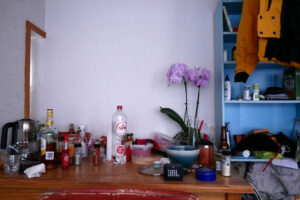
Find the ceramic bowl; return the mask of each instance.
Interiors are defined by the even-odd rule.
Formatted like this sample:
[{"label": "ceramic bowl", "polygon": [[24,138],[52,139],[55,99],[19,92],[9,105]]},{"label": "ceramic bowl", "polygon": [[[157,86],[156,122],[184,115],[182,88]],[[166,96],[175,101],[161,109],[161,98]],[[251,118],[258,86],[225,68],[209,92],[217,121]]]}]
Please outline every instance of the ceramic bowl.
[{"label": "ceramic bowl", "polygon": [[195,162],[198,158],[200,150],[200,149],[193,146],[179,145],[176,145],[172,146],[168,146],[166,152],[167,150],[167,154],[170,159],[172,163],[181,163],[184,167],[191,168]]}]

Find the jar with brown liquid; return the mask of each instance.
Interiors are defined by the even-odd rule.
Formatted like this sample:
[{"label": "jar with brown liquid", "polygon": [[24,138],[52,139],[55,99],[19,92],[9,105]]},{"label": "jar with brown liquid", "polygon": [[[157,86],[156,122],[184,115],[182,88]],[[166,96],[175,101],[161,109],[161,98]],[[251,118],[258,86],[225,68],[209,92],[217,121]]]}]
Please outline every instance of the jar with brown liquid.
[{"label": "jar with brown liquid", "polygon": [[46,168],[47,169],[51,169],[56,167],[57,159],[58,159],[56,150],[57,146],[57,137],[58,133],[56,129],[54,128],[53,123],[53,109],[47,109],[47,118],[46,125],[45,129],[41,130],[42,131],[42,135],[40,140],[41,146],[41,161],[45,164]]}]

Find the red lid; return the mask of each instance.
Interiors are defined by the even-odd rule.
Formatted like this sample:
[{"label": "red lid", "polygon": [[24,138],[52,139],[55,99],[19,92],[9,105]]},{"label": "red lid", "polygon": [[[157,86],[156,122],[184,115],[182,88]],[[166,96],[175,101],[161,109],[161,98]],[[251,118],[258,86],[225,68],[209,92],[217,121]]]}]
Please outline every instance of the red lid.
[{"label": "red lid", "polygon": [[122,110],[122,105],[118,105],[117,107],[118,111],[119,109]]}]

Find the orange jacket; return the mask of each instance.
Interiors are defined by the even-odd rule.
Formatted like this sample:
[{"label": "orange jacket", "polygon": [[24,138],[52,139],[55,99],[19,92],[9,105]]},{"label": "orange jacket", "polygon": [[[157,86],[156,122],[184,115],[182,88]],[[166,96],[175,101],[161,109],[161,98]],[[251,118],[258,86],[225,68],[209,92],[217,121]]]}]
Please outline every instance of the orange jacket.
[{"label": "orange jacket", "polygon": [[246,82],[249,75],[251,75],[256,66],[258,61],[265,62],[273,62],[284,65],[293,66],[300,68],[300,64],[294,61],[290,62],[281,62],[274,58],[269,59],[265,57],[265,52],[268,40],[268,38],[280,38],[281,34],[281,12],[283,0],[273,0],[269,8],[269,0],[244,0],[237,38],[236,63],[235,76],[235,82]]}]

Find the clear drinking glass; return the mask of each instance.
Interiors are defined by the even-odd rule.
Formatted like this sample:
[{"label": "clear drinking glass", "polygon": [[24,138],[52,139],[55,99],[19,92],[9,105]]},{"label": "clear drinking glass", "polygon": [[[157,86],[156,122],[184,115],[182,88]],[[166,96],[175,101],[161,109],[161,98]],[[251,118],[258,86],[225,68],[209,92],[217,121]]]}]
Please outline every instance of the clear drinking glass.
[{"label": "clear drinking glass", "polygon": [[4,170],[7,174],[11,175],[19,173],[18,172],[20,167],[20,163],[21,155],[6,154],[4,157]]}]

